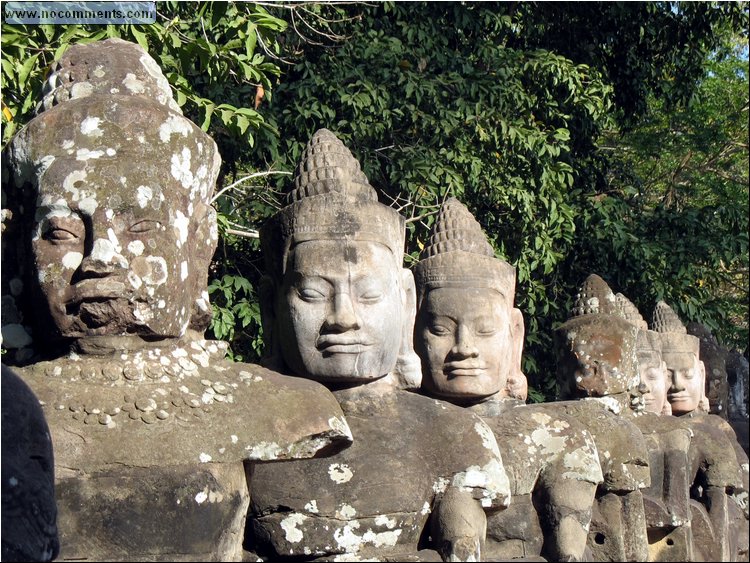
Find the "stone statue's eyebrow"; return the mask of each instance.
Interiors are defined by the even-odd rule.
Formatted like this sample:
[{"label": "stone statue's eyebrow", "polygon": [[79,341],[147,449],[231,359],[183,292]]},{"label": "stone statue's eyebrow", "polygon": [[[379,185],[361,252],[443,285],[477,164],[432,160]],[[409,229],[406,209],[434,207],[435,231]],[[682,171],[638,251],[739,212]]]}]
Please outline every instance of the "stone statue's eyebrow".
[{"label": "stone statue's eyebrow", "polygon": [[55,203],[41,206],[37,208],[35,215],[36,221],[42,218],[61,217],[65,217],[74,215],[74,213],[70,206],[66,203],[59,203]]}]

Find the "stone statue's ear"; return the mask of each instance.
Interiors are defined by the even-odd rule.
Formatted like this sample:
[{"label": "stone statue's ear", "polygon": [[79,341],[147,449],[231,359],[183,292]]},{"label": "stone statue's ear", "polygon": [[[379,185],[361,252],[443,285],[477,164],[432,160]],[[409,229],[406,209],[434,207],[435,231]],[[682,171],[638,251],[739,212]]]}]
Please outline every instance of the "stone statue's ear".
[{"label": "stone statue's ear", "polygon": [[510,335],[512,342],[512,359],[511,368],[516,377],[526,377],[522,372],[521,366],[525,331],[525,326],[522,312],[517,308],[513,308],[511,312],[511,326]]},{"label": "stone statue's ear", "polygon": [[268,275],[263,275],[260,280],[259,285],[259,295],[261,319],[261,326],[263,331],[264,349],[264,353],[260,363],[266,367],[278,370],[281,363],[281,357],[278,339],[276,336],[276,285],[274,279]]},{"label": "stone statue's ear", "polygon": [[418,389],[421,385],[422,372],[420,359],[414,350],[413,346],[414,328],[416,316],[416,288],[413,273],[407,269],[402,269],[402,292],[403,320],[401,334],[401,342],[394,374],[397,378],[399,387],[407,389]]},{"label": "stone statue's ear", "polygon": [[194,298],[189,328],[202,334],[208,328],[211,318],[211,308],[208,303],[207,292],[209,267],[218,242],[216,210],[211,206],[203,203],[198,203],[191,220],[195,230],[192,234],[193,252],[190,257],[190,263],[187,280],[187,289]]},{"label": "stone statue's ear", "polygon": [[705,365],[703,361],[698,361],[698,366],[701,383],[700,387],[701,391],[701,397],[699,403],[698,409],[706,413],[710,413],[710,403],[708,398],[706,394],[706,370]]}]

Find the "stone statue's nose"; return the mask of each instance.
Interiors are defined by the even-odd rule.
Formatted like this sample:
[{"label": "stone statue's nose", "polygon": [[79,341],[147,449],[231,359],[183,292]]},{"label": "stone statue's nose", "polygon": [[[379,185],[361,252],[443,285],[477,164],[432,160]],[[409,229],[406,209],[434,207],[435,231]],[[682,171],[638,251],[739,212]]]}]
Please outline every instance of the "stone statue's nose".
[{"label": "stone statue's nose", "polygon": [[91,252],[85,256],[81,263],[81,271],[85,274],[91,276],[104,276],[112,273],[116,270],[122,268],[128,268],[128,263],[126,259],[116,251],[113,245],[109,240],[103,239],[97,239],[94,242]]},{"label": "stone statue's nose", "polygon": [[459,325],[457,333],[457,339],[451,351],[452,354],[460,358],[467,358],[478,357],[479,353],[475,345],[474,339],[469,328],[463,325]]},{"label": "stone statue's nose", "polygon": [[649,387],[644,383],[642,382],[638,385],[637,389],[638,393],[643,394],[649,393],[650,391]]},{"label": "stone statue's nose", "polygon": [[681,379],[678,376],[678,372],[671,370],[669,372],[671,382],[670,391],[673,392],[679,392],[685,390],[685,386]]},{"label": "stone statue's nose", "polygon": [[335,294],[333,303],[330,311],[326,319],[326,328],[339,331],[357,330],[362,326],[356,313],[349,293],[339,292]]}]

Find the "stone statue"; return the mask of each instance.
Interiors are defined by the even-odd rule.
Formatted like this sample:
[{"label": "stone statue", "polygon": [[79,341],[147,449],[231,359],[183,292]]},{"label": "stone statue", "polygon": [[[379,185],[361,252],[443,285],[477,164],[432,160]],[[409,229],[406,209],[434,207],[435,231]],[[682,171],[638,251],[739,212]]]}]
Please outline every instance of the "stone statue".
[{"label": "stone statue", "polygon": [[225,344],[202,339],[211,311],[206,290],[208,268],[217,240],[216,217],[210,201],[221,161],[214,141],[182,115],[156,62],[137,45],[114,39],[70,48],[50,74],[40,114],[16,135],[3,155],[3,278],[3,335],[12,334],[10,356],[23,365],[18,371],[42,402],[55,448],[61,557],[109,560],[241,559],[245,515],[249,500],[244,463],[308,457],[348,445],[352,437],[335,398],[319,383],[284,376],[261,367],[224,360]]},{"label": "stone statue", "polygon": [[483,553],[483,560],[506,560],[510,558],[543,556],[550,560],[582,560],[586,551],[586,540],[596,488],[602,479],[598,455],[591,435],[575,420],[545,405],[521,406],[527,391],[526,379],[521,370],[524,327],[522,313],[512,305],[515,293],[515,269],[507,263],[496,258],[479,225],[464,205],[452,197],[443,206],[435,222],[431,238],[414,269],[418,295],[418,311],[415,334],[415,347],[422,360],[424,393],[463,406],[482,416],[493,431],[501,448],[513,495],[510,508],[488,516],[488,541]]},{"label": "stone statue", "polygon": [[637,340],[637,356],[641,383],[644,387],[644,407],[647,412],[664,415],[672,415],[671,405],[667,399],[667,392],[671,383],[667,369],[661,353],[661,339],[659,333],[647,329],[641,328],[638,333]]},{"label": "stone statue", "polygon": [[661,300],[654,310],[652,328],[660,334],[663,355],[671,380],[668,397],[674,415],[679,417],[693,433],[690,450],[691,495],[692,525],[696,557],[716,558],[722,560],[742,560],[748,557],[748,456],[738,443],[733,429],[723,418],[708,413],[708,404],[704,385],[705,369],[699,357],[700,341],[698,337],[690,335],[672,308]]},{"label": "stone statue", "polygon": [[631,301],[619,292],[616,296],[617,302],[617,313],[637,328],[636,353],[640,382],[636,391],[642,393],[643,409],[635,402],[635,407],[625,412],[641,431],[646,441],[649,454],[650,486],[642,490],[645,511],[650,561],[689,561],[694,559],[692,531],[690,524],[689,492],[692,484],[688,470],[691,433],[689,429],[671,414],[671,409],[666,398],[669,382],[665,363],[662,358],[660,334],[649,330],[646,322]]},{"label": "stone statue", "polygon": [[2,458],[2,561],[53,561],[59,554],[59,541],[57,527],[57,510],[54,493],[54,455],[48,427],[38,400],[29,387],[8,367],[2,364]]},{"label": "stone statue", "polygon": [[589,544],[595,560],[611,560],[630,561],[646,560],[649,554],[646,518],[642,490],[650,486],[649,451],[646,440],[630,415],[634,407],[641,409],[637,355],[637,326],[623,318],[621,304],[603,279],[593,273],[584,282],[576,298],[570,319],[554,331],[557,362],[557,375],[560,399],[579,399],[563,401],[565,408],[582,421],[593,435],[602,463],[604,482],[597,493],[589,536]]},{"label": "stone statue", "polygon": [[729,399],[728,403],[729,421],[735,430],[744,449],[748,454],[748,435],[750,428],[748,421],[748,390],[750,379],[750,363],[738,350],[730,350],[727,355],[726,366],[729,385]]},{"label": "stone statue", "polygon": [[353,431],[354,444],[331,457],[254,468],[248,547],[264,558],[296,557],[341,560],[434,560],[436,550],[444,560],[479,560],[486,527],[484,511],[502,509],[508,502],[509,485],[493,433],[478,416],[402,389],[403,381],[418,381],[418,376],[395,377],[397,365],[417,366],[409,343],[414,321],[414,282],[410,271],[402,268],[405,221],[395,210],[378,203],[375,192],[349,150],[329,131],[323,128],[313,135],[302,156],[288,202],[260,231],[267,272],[262,285],[264,334],[270,336],[268,364],[295,375],[324,382],[335,394]]},{"label": "stone statue", "polygon": [[654,311],[653,330],[660,333],[662,344],[662,355],[665,362],[670,379],[668,398],[673,414],[678,416],[691,413],[695,411],[708,412],[708,400],[705,394],[705,366],[699,359],[700,342],[697,337],[687,334],[686,328],[679,319],[674,311],[665,302],[659,301]]},{"label": "stone statue", "polygon": [[687,333],[699,338],[700,345],[699,350],[699,356],[704,365],[705,373],[705,394],[709,404],[709,412],[726,419],[728,415],[729,387],[726,361],[728,353],[718,342],[711,330],[706,325],[696,322],[690,322],[686,327]]}]

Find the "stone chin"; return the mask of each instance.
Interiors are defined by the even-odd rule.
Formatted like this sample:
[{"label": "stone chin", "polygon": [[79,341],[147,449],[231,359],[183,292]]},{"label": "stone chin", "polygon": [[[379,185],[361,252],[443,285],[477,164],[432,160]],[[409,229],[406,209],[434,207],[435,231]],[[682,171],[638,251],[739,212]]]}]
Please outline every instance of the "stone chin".
[{"label": "stone chin", "polygon": [[428,392],[428,394],[454,401],[460,402],[465,401],[467,402],[478,401],[499,393],[500,389],[497,385],[489,383],[476,377],[466,376],[455,377],[448,379],[444,374],[440,374],[441,382],[436,384],[435,376],[431,374],[426,374],[423,380],[423,386]]},{"label": "stone chin", "polygon": [[308,378],[327,383],[362,383],[379,379],[386,376],[393,369],[386,369],[381,362],[369,361],[360,354],[337,353],[335,354],[317,354],[313,357],[302,361],[301,369],[295,369],[293,365],[291,367],[294,372]]},{"label": "stone chin", "polygon": [[180,319],[175,317],[169,319],[161,318],[155,312],[155,306],[137,306],[146,304],[142,302],[134,303],[126,299],[97,300],[80,303],[72,314],[62,315],[54,315],[54,321],[60,335],[65,338],[83,338],[91,336],[134,336],[164,338],[181,337],[185,330],[179,323]]}]

